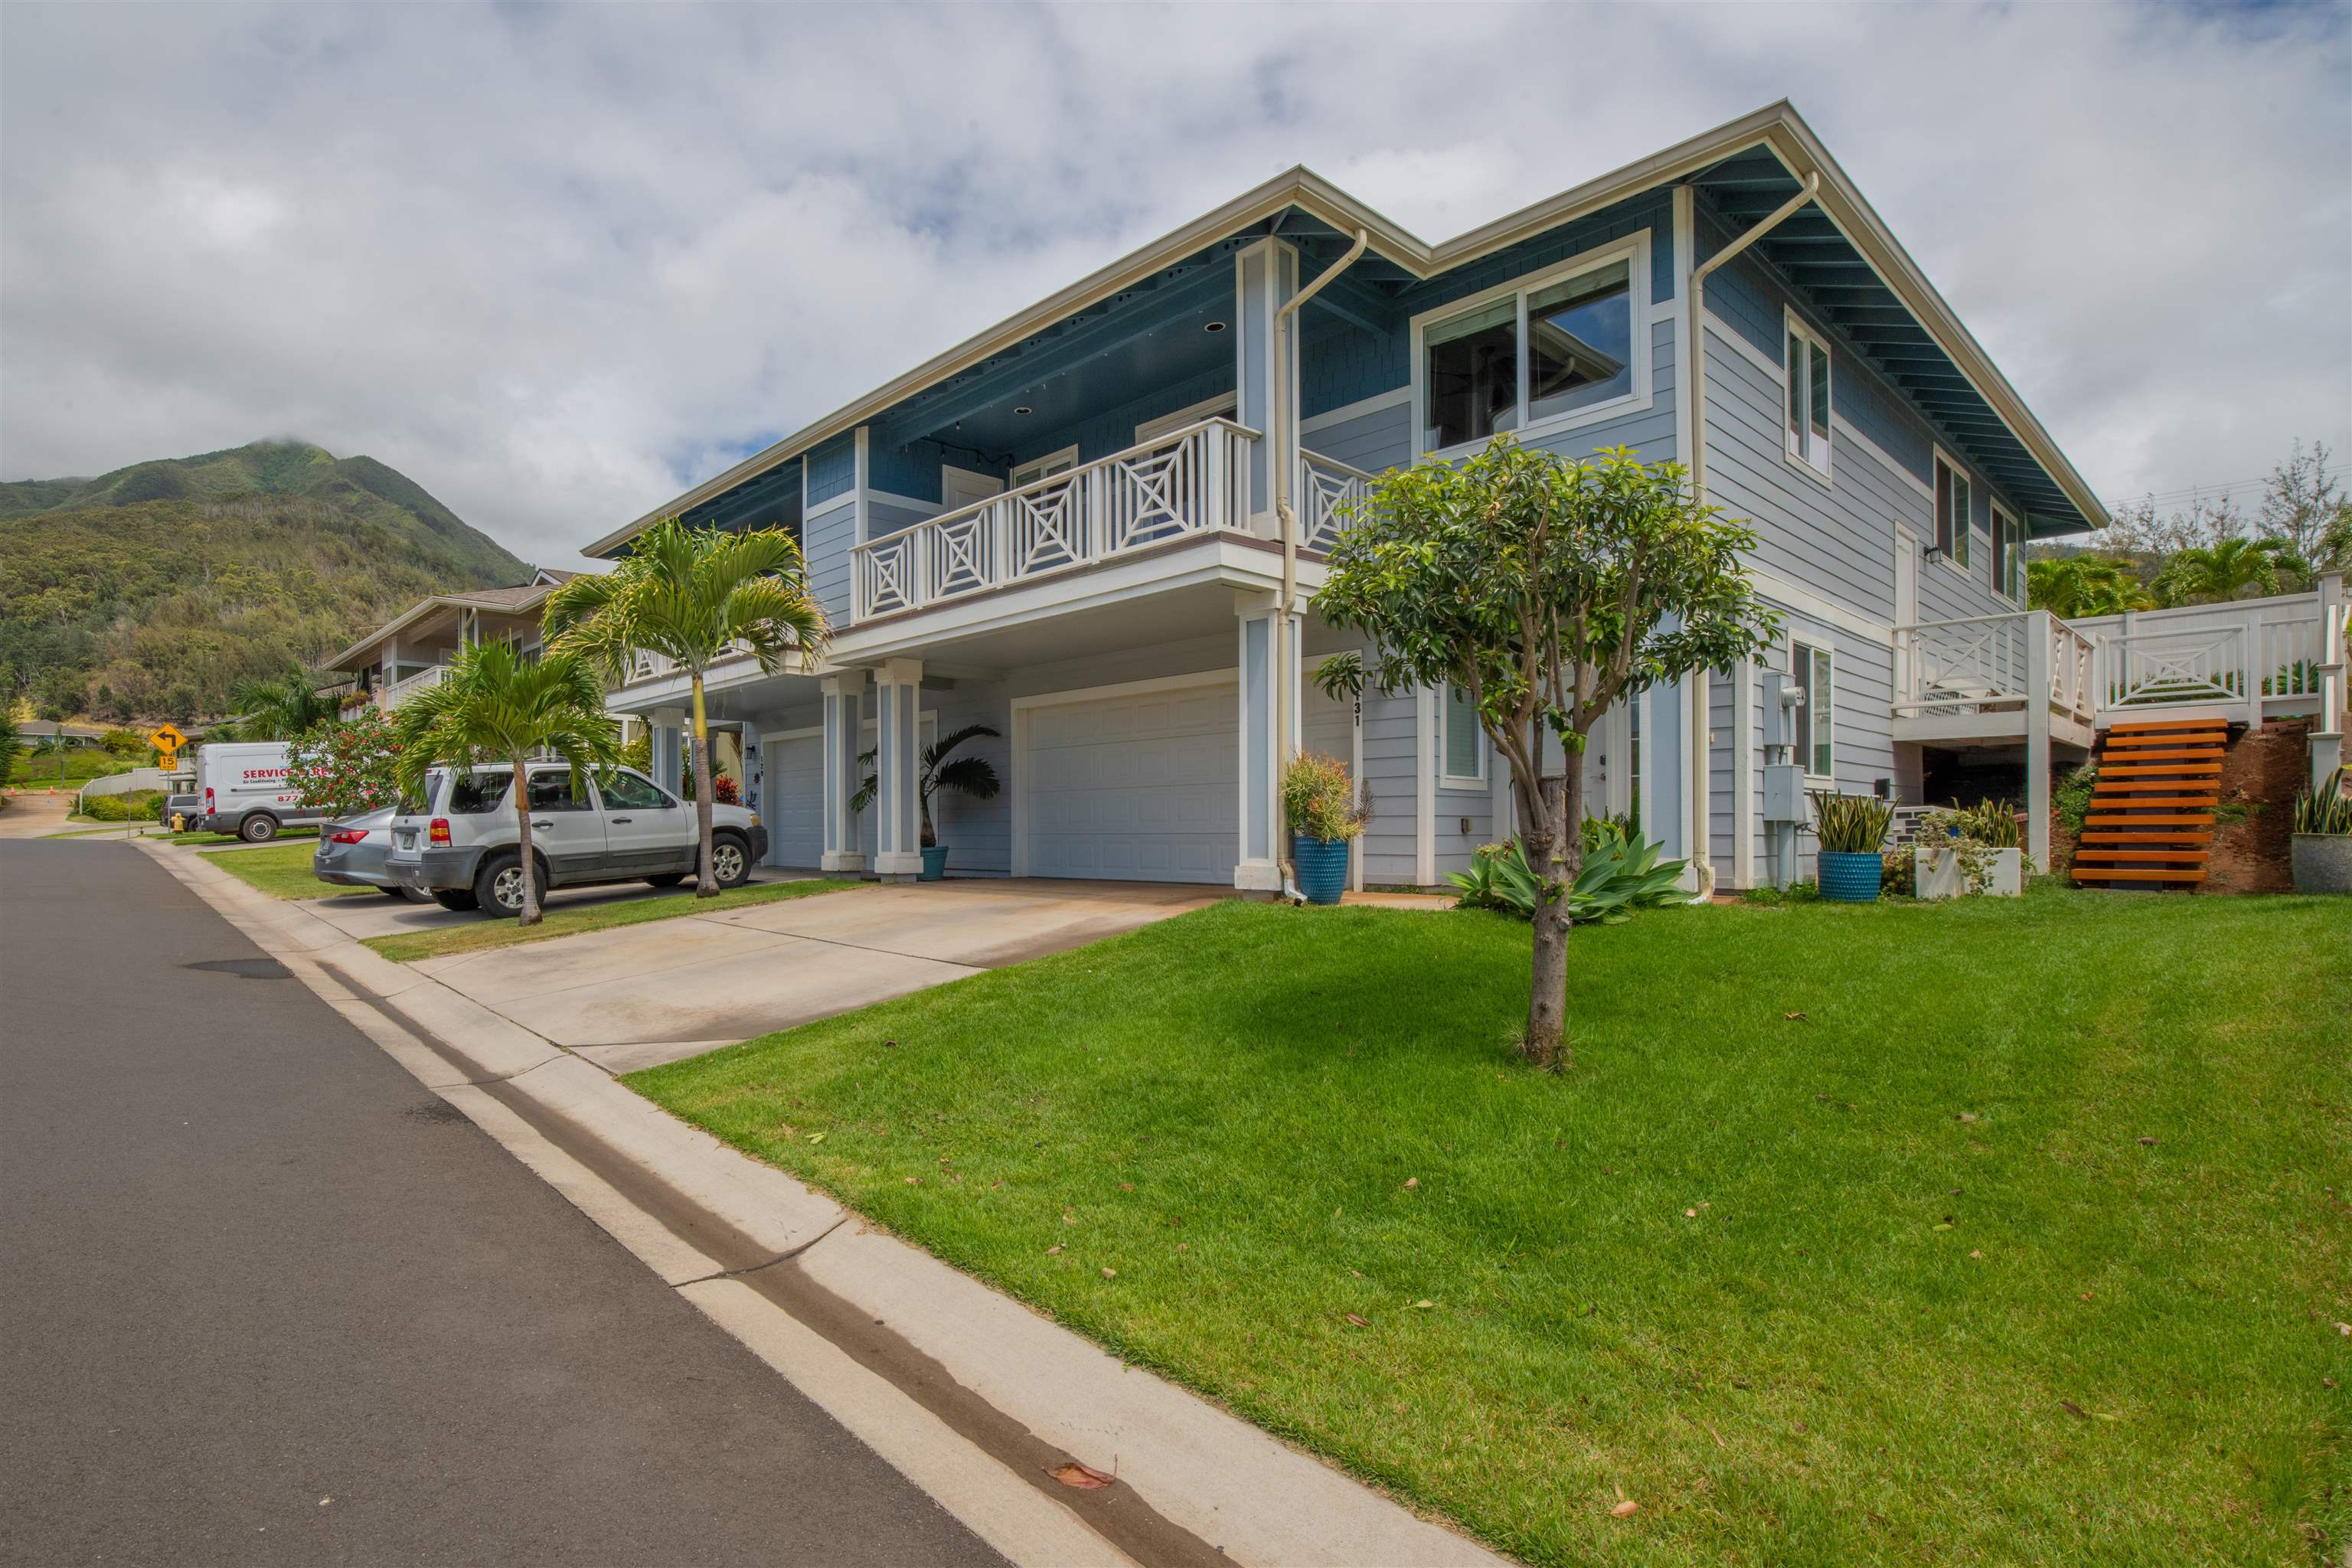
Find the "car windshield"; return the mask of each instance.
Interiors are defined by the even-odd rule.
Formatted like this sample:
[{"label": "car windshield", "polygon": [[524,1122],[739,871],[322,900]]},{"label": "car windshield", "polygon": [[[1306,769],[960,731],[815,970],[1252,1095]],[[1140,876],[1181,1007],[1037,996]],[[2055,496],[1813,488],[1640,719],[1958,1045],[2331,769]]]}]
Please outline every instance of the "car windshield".
[{"label": "car windshield", "polygon": [[425,814],[437,795],[441,782],[446,775],[446,769],[429,769],[420,786],[402,793],[396,806],[397,814],[414,816]]}]

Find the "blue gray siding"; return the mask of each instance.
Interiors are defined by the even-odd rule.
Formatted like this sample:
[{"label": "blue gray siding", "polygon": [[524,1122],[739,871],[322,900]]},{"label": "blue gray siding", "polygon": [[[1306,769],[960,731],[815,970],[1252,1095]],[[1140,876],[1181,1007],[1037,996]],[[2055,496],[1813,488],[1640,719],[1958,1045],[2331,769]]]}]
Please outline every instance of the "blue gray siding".
[{"label": "blue gray siding", "polygon": [[803,522],[805,553],[811,585],[835,626],[846,625],[851,609],[851,546],[856,542],[856,510],[846,492],[824,509],[814,511]]}]

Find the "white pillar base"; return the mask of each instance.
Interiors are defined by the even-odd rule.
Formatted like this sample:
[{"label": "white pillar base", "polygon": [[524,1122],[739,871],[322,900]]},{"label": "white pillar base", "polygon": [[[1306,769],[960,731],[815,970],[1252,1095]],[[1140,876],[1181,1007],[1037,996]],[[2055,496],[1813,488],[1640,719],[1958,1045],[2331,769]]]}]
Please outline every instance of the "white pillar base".
[{"label": "white pillar base", "polygon": [[1234,872],[1233,884],[1237,890],[1275,893],[1280,893],[1282,887],[1282,875],[1279,864],[1270,860],[1249,860],[1237,863]]},{"label": "white pillar base", "polygon": [[860,873],[866,869],[866,858],[862,853],[852,851],[845,852],[825,851],[821,854],[819,869],[827,872]]}]

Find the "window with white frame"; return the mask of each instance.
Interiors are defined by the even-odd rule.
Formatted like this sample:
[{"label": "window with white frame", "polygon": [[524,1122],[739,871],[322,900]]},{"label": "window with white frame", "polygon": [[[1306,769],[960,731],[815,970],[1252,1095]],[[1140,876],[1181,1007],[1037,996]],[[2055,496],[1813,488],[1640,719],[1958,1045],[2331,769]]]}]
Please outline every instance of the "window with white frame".
[{"label": "window with white frame", "polygon": [[1832,649],[1795,640],[1791,645],[1791,674],[1804,699],[1794,711],[1794,752],[1809,776],[1828,779],[1834,775],[1834,682]]},{"label": "window with white frame", "polygon": [[1972,498],[1969,477],[1939,450],[1935,458],[1936,547],[1948,562],[1965,572],[1969,563]]},{"label": "window with white frame", "polygon": [[1443,773],[1444,784],[1472,787],[1485,784],[1485,744],[1476,706],[1465,688],[1449,685],[1445,689],[1442,714]]},{"label": "window with white frame", "polygon": [[1643,247],[1639,242],[1589,256],[1433,311],[1413,323],[1423,448],[1433,451],[1484,440],[1500,432],[1527,433],[1579,423],[1647,395],[1647,376],[1635,343],[1646,303]]},{"label": "window with white frame", "polygon": [[2022,597],[2022,559],[2023,533],[2020,520],[1996,502],[1991,509],[1993,557],[1991,563],[1994,592],[1998,595],[2014,600]]},{"label": "window with white frame", "polygon": [[1787,455],[1826,479],[1831,471],[1832,363],[1828,344],[1790,314],[1786,317],[1786,408],[1784,443]]}]

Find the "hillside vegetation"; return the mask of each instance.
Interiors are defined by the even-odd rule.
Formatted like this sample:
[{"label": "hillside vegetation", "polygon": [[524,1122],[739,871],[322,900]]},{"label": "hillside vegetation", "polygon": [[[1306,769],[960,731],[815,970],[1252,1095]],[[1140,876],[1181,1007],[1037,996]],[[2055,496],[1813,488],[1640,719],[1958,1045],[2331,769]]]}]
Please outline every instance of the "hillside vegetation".
[{"label": "hillside vegetation", "polygon": [[184,719],[219,713],[237,683],[280,674],[290,662],[313,667],[416,599],[433,592],[524,582],[531,570],[396,470],[366,457],[341,458],[301,443],[261,443],[197,457],[141,463],[95,479],[0,483],[0,693],[106,718]]}]

